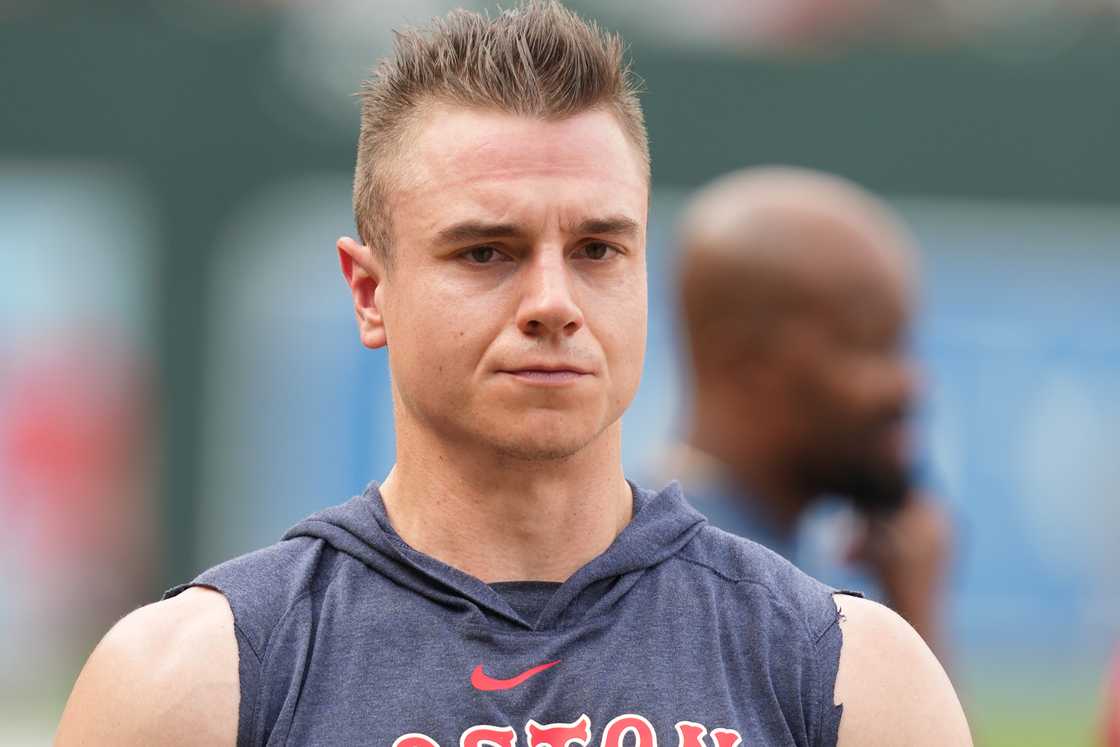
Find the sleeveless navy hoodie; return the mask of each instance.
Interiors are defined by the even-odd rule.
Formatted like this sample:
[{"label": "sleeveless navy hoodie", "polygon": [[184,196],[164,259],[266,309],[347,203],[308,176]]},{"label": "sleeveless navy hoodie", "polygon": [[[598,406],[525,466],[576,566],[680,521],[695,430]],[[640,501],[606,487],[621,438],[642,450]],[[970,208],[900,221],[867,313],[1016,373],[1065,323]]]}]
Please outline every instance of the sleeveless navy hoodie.
[{"label": "sleeveless navy hoodie", "polygon": [[387,747],[748,747],[835,745],[842,708],[832,702],[842,638],[832,589],[808,577],[774,552],[710,526],[685,500],[675,482],[658,494],[634,488],[634,517],[609,548],[559,585],[531,620],[523,618],[500,591],[408,546],[392,529],[376,485],[346,503],[312,515],[287,532],[279,543],[222,564],[164,595],[170,597],[193,585],[215,588],[227,597],[234,615],[240,674],[238,745],[380,745]]}]

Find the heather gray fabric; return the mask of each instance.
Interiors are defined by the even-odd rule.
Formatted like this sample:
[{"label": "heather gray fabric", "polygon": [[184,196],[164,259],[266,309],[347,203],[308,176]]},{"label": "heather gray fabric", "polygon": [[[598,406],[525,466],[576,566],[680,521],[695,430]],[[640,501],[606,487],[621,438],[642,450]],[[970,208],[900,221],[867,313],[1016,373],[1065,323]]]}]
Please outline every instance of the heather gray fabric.
[{"label": "heather gray fabric", "polygon": [[562,585],[558,582],[526,581],[514,581],[512,582],[494,582],[489,585],[499,592],[522,618],[535,624],[549,601],[557,589]]},{"label": "heather gray fabric", "polygon": [[[792,745],[835,745],[841,709],[832,702],[842,636],[831,591],[767,549],[710,526],[684,499],[675,482],[658,494],[634,488],[634,518],[612,545],[553,591],[540,584],[494,588],[411,548],[392,530],[376,486],[348,502],[313,515],[290,530],[278,544],[221,564],[165,596],[196,584],[219,590],[231,602],[239,650],[241,691],[239,745],[379,745],[401,747],[512,747],[550,744],[647,747],[669,747],[736,747]],[[568,726],[565,741],[542,725]],[[516,610],[518,606],[533,609],[531,622]]]}]

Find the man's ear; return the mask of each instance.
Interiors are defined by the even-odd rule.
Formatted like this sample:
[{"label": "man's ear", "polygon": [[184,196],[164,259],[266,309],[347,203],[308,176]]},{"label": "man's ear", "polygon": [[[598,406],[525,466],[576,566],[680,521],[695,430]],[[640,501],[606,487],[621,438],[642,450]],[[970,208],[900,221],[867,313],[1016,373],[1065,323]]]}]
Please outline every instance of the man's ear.
[{"label": "man's ear", "polygon": [[352,293],[360,340],[367,348],[376,349],[386,345],[386,334],[380,306],[381,294],[377,292],[384,279],[384,263],[368,246],[361,244],[349,237],[341,237],[336,244],[343,275]]}]

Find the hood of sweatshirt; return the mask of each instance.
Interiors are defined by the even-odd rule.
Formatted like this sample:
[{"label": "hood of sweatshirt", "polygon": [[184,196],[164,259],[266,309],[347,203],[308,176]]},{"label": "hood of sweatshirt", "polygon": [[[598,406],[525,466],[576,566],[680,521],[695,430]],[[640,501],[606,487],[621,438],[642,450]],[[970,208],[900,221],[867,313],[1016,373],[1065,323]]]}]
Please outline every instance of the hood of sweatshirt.
[{"label": "hood of sweatshirt", "polygon": [[570,627],[604,613],[633,587],[642,574],[684,548],[706,520],[686,502],[676,482],[657,493],[633,486],[633,518],[605,551],[591,560],[559,586],[535,622],[524,620],[499,592],[477,578],[452,567],[409,546],[392,528],[376,482],[347,502],[309,516],[286,533],[284,539],[307,537],[320,539],[340,553],[352,557],[389,579],[426,597],[473,623],[508,628],[543,631]]}]

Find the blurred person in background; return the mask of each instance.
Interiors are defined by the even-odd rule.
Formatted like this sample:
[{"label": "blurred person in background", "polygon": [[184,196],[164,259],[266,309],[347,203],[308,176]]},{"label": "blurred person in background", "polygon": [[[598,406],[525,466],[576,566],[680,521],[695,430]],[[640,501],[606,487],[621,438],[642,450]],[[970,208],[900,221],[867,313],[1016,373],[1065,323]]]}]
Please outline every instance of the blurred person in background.
[{"label": "blurred person in background", "polygon": [[590,744],[652,746],[676,737],[680,746],[758,744],[970,745],[969,731],[952,686],[935,658],[906,622],[879,604],[835,592],[752,544],[711,528],[672,485],[659,494],[640,489],[623,478],[620,417],[635,394],[643,363],[647,314],[645,242],[650,171],[642,114],[617,36],[608,35],[553,2],[533,2],[492,17],[461,11],[399,36],[397,50],[364,88],[354,198],[360,241],[342,237],[336,247],[352,297],[362,345],[389,350],[398,461],[380,486],[296,525],[280,543],[215,567],[118,623],[92,655],[76,684],[59,729],[59,744],[393,744],[399,747],[513,747],[522,727],[530,745]]},{"label": "blurred person in background", "polygon": [[829,521],[826,531],[849,536],[836,561],[861,564],[878,586],[884,601],[909,621],[936,651],[943,644],[938,623],[943,607],[943,584],[951,546],[949,521],[941,508],[913,486],[910,417],[919,384],[907,348],[917,280],[911,238],[887,206],[859,187],[837,177],[801,169],[768,167],[730,173],[700,192],[687,209],[682,229],[681,286],[683,310],[692,363],[691,422],[686,443],[675,450],[671,464],[696,506],[721,528],[757,541],[833,583],[837,569],[804,556],[804,529],[826,497],[841,497],[854,510],[855,521]]}]

